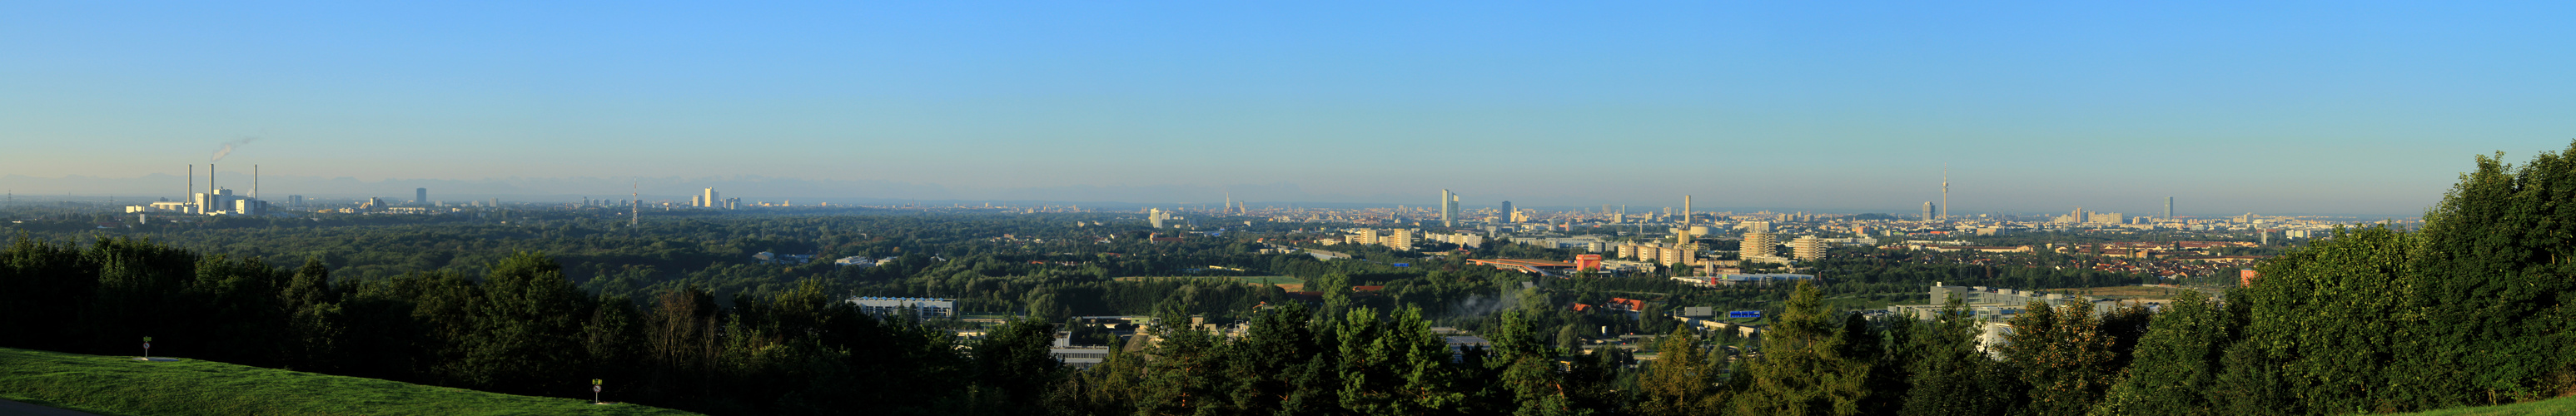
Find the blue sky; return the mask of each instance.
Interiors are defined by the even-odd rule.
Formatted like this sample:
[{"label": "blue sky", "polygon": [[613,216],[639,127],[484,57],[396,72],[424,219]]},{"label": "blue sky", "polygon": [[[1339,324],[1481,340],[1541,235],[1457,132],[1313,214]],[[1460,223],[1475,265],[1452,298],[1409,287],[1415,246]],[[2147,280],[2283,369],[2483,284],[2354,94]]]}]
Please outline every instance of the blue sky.
[{"label": "blue sky", "polygon": [[257,137],[221,163],[258,164],[273,178],[355,178],[313,193],[408,195],[407,181],[543,184],[489,193],[624,194],[622,178],[647,177],[666,190],[785,178],[846,186],[758,187],[745,198],[850,197],[1210,202],[1229,190],[1254,201],[1429,203],[1445,187],[1477,206],[1507,199],[1522,205],[1675,204],[1683,193],[1715,207],[1904,211],[1936,198],[1941,168],[1951,168],[1955,213],[2057,211],[2075,206],[2142,213],[2175,195],[2190,212],[2420,213],[2479,155],[2504,150],[2509,161],[2567,147],[2576,129],[2576,3],[2199,2],[2116,5],[2057,2],[1622,2],[1078,2],[768,3],[523,2],[406,4],[294,3],[20,2],[0,9],[0,187],[36,194],[137,192],[63,177],[126,178],[147,193],[191,163],[206,163],[219,143]]}]

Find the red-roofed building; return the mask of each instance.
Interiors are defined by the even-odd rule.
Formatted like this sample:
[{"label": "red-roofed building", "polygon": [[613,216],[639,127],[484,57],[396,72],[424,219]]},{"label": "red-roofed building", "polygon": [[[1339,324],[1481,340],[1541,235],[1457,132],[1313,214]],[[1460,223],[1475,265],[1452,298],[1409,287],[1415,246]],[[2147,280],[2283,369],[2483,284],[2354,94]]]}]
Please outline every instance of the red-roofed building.
[{"label": "red-roofed building", "polygon": [[1584,254],[1576,256],[1575,266],[1575,270],[1580,271],[1597,271],[1602,269],[1602,256],[1598,254]]}]

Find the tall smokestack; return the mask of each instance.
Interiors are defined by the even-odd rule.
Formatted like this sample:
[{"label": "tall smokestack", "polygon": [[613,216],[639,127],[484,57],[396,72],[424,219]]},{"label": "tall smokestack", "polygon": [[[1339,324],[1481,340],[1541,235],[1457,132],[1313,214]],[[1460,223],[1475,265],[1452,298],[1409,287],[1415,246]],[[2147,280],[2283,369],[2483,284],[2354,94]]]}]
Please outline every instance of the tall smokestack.
[{"label": "tall smokestack", "polygon": [[[193,164],[188,165],[188,185],[183,191],[182,198],[188,201],[188,206],[194,206],[196,199],[191,195],[195,192],[194,183],[194,175]],[[181,209],[184,213],[190,209],[185,206]]]},{"label": "tall smokestack", "polygon": [[1689,195],[1685,195],[1685,202],[1682,213],[1682,218],[1681,223],[1685,224],[1689,224],[1692,222],[1693,210],[1693,196]]},{"label": "tall smokestack", "polygon": [[259,199],[259,165],[254,164],[254,186],[252,199],[257,200]]}]

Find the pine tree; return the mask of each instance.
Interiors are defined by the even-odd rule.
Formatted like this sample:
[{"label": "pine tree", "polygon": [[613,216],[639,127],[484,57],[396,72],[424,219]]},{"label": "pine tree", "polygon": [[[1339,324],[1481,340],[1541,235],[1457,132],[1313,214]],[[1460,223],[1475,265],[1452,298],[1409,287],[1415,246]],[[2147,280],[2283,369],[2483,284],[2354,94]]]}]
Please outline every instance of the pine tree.
[{"label": "pine tree", "polygon": [[[1657,358],[1638,377],[1638,386],[1642,391],[1637,407],[1641,415],[1670,416],[1713,414],[1722,410],[1725,403],[1725,396],[1718,386],[1720,372],[1708,351],[1691,331],[1681,331],[1665,337],[1656,346]],[[1606,348],[1595,354],[1615,354]]]},{"label": "pine tree", "polygon": [[1913,351],[1917,357],[1912,364],[1910,383],[1901,415],[1994,415],[2007,413],[2010,402],[2017,401],[2018,391],[2012,388],[2011,376],[1975,346],[1983,323],[1969,311],[1960,297],[1952,297],[1936,319],[1921,323],[1921,331],[1913,337]]},{"label": "pine tree", "polygon": [[1784,307],[1778,324],[1765,334],[1763,356],[1745,366],[1746,389],[1735,396],[1731,408],[1741,414],[1792,415],[1852,415],[1861,412],[1861,400],[1867,397],[1871,363],[1865,358],[1846,356],[1846,340],[1836,335],[1843,321],[1822,304],[1820,290],[1809,282],[1801,281]]}]

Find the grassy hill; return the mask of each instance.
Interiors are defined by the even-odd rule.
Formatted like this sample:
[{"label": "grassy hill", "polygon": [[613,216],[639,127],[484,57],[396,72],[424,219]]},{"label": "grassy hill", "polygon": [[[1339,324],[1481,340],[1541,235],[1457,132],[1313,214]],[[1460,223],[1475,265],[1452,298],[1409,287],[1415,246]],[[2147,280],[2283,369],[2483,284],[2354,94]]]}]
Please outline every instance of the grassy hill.
[{"label": "grassy hill", "polygon": [[2472,407],[2447,409],[2407,414],[2409,416],[2492,416],[2515,415],[2576,415],[2576,397],[2564,397],[2555,399],[2498,406]]},{"label": "grassy hill", "polygon": [[130,357],[99,356],[0,348],[0,398],[109,415],[572,415],[685,415],[693,413],[635,405],[595,405],[581,399],[519,396],[371,379],[326,375],[185,359],[173,362],[139,362]]}]

